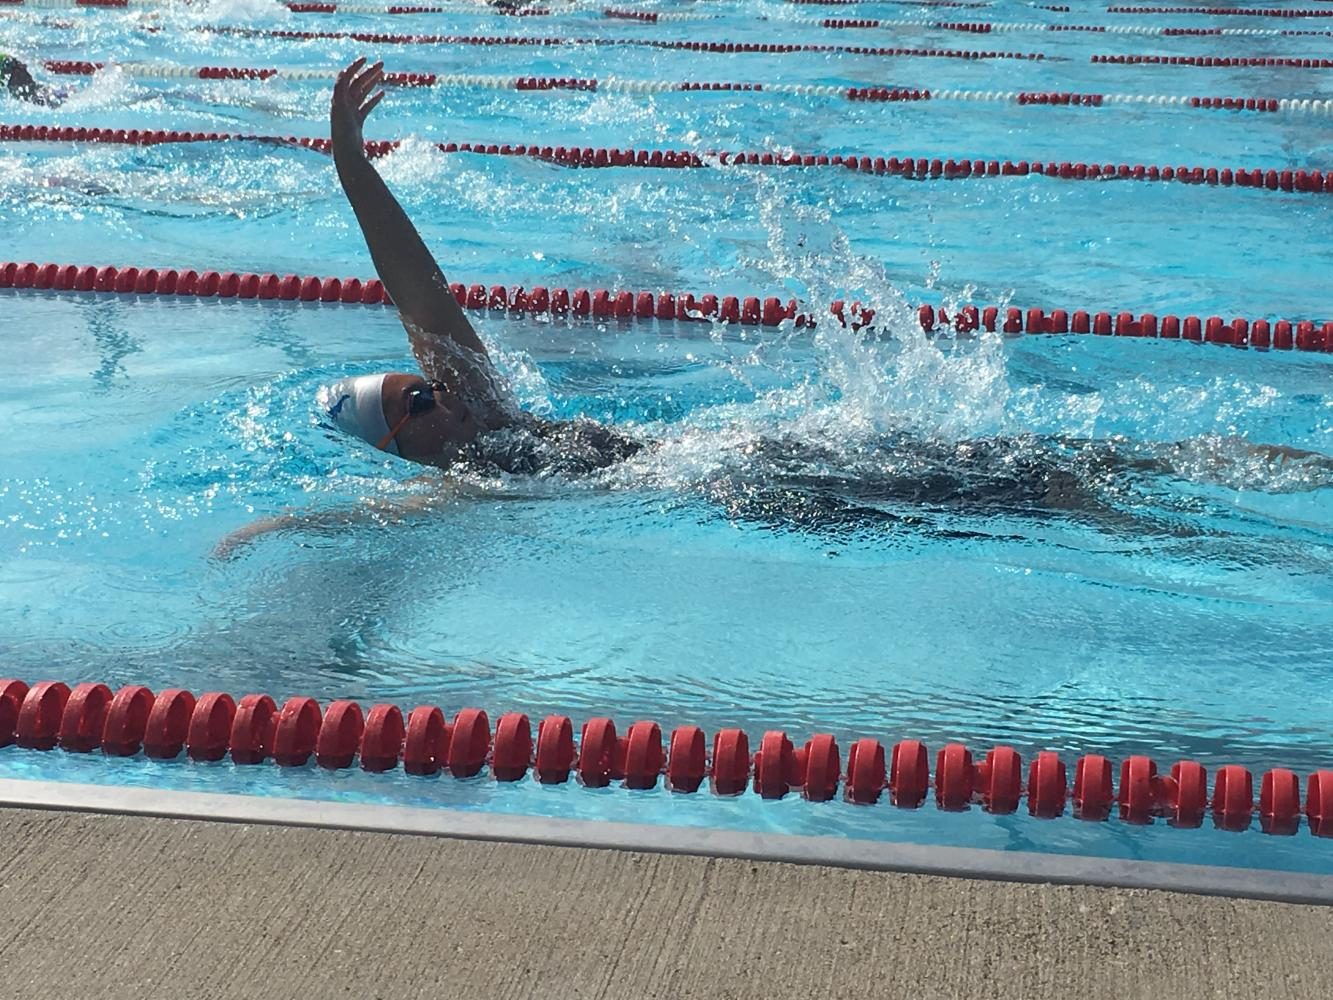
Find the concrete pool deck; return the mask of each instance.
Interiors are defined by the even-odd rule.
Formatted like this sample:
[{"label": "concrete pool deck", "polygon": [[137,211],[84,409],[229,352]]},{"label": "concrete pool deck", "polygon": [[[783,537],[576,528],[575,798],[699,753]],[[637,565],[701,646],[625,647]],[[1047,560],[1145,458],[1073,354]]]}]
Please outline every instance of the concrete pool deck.
[{"label": "concrete pool deck", "polygon": [[959,998],[1306,997],[1333,989],[1328,943],[1333,936],[1333,907],[1194,895],[1156,890],[1026,884],[750,860],[472,840],[392,833],[11,808],[0,810],[0,998],[301,998],[347,997],[758,998],[868,997]]}]

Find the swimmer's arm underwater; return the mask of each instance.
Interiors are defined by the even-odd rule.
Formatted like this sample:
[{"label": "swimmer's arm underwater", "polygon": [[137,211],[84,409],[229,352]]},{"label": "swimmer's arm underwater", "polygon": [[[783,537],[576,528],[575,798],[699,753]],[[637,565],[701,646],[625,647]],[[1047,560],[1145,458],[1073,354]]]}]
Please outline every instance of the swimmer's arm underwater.
[{"label": "swimmer's arm underwater", "polygon": [[415,516],[440,510],[462,497],[531,500],[537,496],[519,491],[493,491],[467,481],[448,478],[444,480],[422,476],[407,482],[433,482],[435,487],[428,491],[390,499],[368,497],[355,507],[320,510],[294,510],[258,519],[230,533],[217,543],[212,552],[213,559],[230,560],[243,548],[270,534],[287,532],[331,536],[345,533],[349,528],[372,523],[398,523]]},{"label": "swimmer's arm underwater", "polygon": [[406,326],[415,356],[428,377],[448,382],[451,376],[467,379],[476,373],[462,368],[489,365],[486,349],[450,290],[441,269],[411,221],[365,154],[362,125],[384,94],[382,89],[370,96],[384,80],[381,62],[366,68],[362,57],[340,72],[333,93],[330,116],[332,146],[337,173],[363,233],[377,271]]}]

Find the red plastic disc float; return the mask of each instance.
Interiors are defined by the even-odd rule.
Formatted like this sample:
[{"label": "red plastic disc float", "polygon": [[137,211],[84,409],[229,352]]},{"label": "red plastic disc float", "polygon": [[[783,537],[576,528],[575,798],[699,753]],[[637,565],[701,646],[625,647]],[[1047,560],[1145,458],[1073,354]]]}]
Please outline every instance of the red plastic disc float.
[{"label": "red plastic disc float", "polygon": [[311,697],[292,697],[285,702],[278,716],[273,739],[272,755],[276,763],[281,766],[297,767],[305,765],[313,753],[322,722],[322,717],[318,703]]},{"label": "red plastic disc float", "polygon": [[409,713],[404,741],[403,764],[405,772],[412,775],[427,776],[436,774],[443,766],[448,750],[449,730],[441,710],[435,706],[418,706]]},{"label": "red plastic disc float", "polygon": [[70,695],[70,689],[62,682],[47,681],[38,683],[27,692],[19,711],[15,732],[15,741],[18,746],[29,749],[48,750],[54,748],[57,743],[65,705]]},{"label": "red plastic disc float", "polygon": [[1080,758],[1076,765],[1073,797],[1074,815],[1078,818],[1093,821],[1102,821],[1108,817],[1113,799],[1111,763],[1101,755],[1090,754]]},{"label": "red plastic disc float", "polygon": [[918,808],[925,800],[929,786],[928,749],[918,740],[904,740],[895,744],[891,752],[889,783],[892,803],[896,806],[908,808]]},{"label": "red plastic disc float", "polygon": [[248,765],[261,763],[271,754],[275,729],[278,719],[276,704],[270,696],[263,694],[250,694],[243,697],[237,708],[230,735],[231,755],[234,763]]},{"label": "red plastic disc float", "polygon": [[539,782],[549,784],[565,783],[574,764],[575,753],[572,722],[567,716],[550,715],[539,724],[534,769]]},{"label": "red plastic disc float", "polygon": [[59,745],[68,752],[89,752],[99,747],[107,713],[112,697],[110,689],[103,683],[80,683],[71,691],[62,713],[59,734]]},{"label": "red plastic disc float", "polygon": [[[153,759],[170,760],[178,756],[185,744],[191,718],[197,703],[192,693],[182,689],[169,689],[160,693],[153,702],[144,726],[142,738],[143,749],[146,756]],[[111,724],[116,715],[117,706],[123,694],[132,689],[123,687],[113,701],[112,709],[108,719],[108,733],[104,738],[104,752],[111,752],[108,748],[111,744]],[[147,691],[146,687],[133,690]]]},{"label": "red plastic disc float", "polygon": [[490,747],[490,736],[489,721],[485,711],[466,707],[456,714],[452,727],[446,763],[454,777],[463,778],[477,775],[485,764]]},{"label": "red plastic disc float", "polygon": [[1236,765],[1226,765],[1218,769],[1211,805],[1215,823],[1218,828],[1237,832],[1247,829],[1251,823],[1254,805],[1252,775],[1246,768]]},{"label": "red plastic disc float", "polygon": [[218,692],[209,692],[199,698],[192,713],[186,741],[187,755],[197,761],[219,761],[225,756],[236,708],[234,701],[229,694]]},{"label": "red plastic disc float", "polygon": [[637,721],[631,725],[626,737],[624,769],[626,787],[633,789],[651,789],[655,786],[665,764],[661,730],[657,723],[650,721]]},{"label": "red plastic disc float", "polygon": [[580,736],[577,769],[583,784],[588,787],[603,787],[608,785],[613,775],[617,744],[614,722],[607,718],[594,718],[584,724]]},{"label": "red plastic disc float", "polygon": [[402,750],[405,737],[405,726],[401,710],[395,705],[379,704],[372,707],[365,720],[360,752],[362,768],[369,772],[385,772],[397,766]]},{"label": "red plastic disc float", "polygon": [[849,749],[845,789],[846,799],[859,804],[873,804],[878,801],[886,784],[886,756],[882,743],[869,737],[856,740]]},{"label": "red plastic disc float", "polygon": [[1299,779],[1295,773],[1287,769],[1279,768],[1266,771],[1261,780],[1260,803],[1260,822],[1263,832],[1278,835],[1294,835],[1298,829],[1301,809]]},{"label": "red plastic disc float", "polygon": [[[720,729],[714,738],[711,768],[712,785],[714,793],[722,795],[734,795],[742,793],[748,785],[751,769],[748,736],[742,729]],[[1333,819],[1333,807],[1329,812]]]},{"label": "red plastic disc float", "polygon": [[796,766],[794,748],[784,731],[769,731],[764,734],[754,760],[754,789],[764,799],[778,799],[784,797],[795,777]]},{"label": "red plastic disc float", "polygon": [[1137,755],[1126,758],[1121,767],[1118,801],[1121,819],[1134,824],[1151,824],[1156,803],[1156,787],[1157,768],[1155,762],[1146,756]]},{"label": "red plastic disc float", "polygon": [[[127,685],[118,690],[110,701],[103,725],[100,743],[104,754],[115,756],[131,756],[137,753],[144,740],[154,700],[153,692],[145,686]],[[183,743],[185,727],[188,723],[188,713],[180,721],[180,736]]]},{"label": "red plastic disc float", "polygon": [[533,746],[530,721],[527,715],[520,713],[505,713],[496,722],[491,767],[494,777],[501,781],[516,781],[524,777],[532,760]]},{"label": "red plastic disc float", "polygon": [[1008,746],[1000,746],[989,751],[980,771],[980,788],[983,806],[987,811],[998,814],[1007,814],[1016,811],[1023,789],[1021,756]]},{"label": "red plastic disc float", "polygon": [[1053,818],[1063,815],[1067,794],[1067,774],[1065,766],[1057,753],[1050,751],[1040,751],[1029,768],[1028,785],[1028,805],[1030,815],[1042,818]]},{"label": "red plastic disc float", "polygon": [[360,747],[364,726],[364,719],[360,704],[349,700],[339,700],[331,703],[326,710],[316,741],[315,752],[316,763],[321,767],[329,769],[338,769],[350,767]]},{"label": "red plastic disc float", "polygon": [[937,756],[935,782],[937,806],[945,811],[962,811],[969,807],[973,791],[975,773],[969,748],[961,744],[952,743],[942,747]]},{"label": "red plastic disc float", "polygon": [[6,746],[13,742],[20,709],[28,691],[27,684],[15,679],[0,679],[0,747]]},{"label": "red plastic disc float", "polygon": [[1333,836],[1333,771],[1327,770],[1313,772],[1307,779],[1305,812],[1311,833],[1316,836],[1325,837]]},{"label": "red plastic disc float", "polygon": [[667,785],[673,792],[691,793],[697,791],[706,773],[706,739],[701,728],[691,725],[676,727],[672,734],[669,747],[667,766]]},{"label": "red plastic disc float", "polygon": [[1189,829],[1201,825],[1208,801],[1207,778],[1206,768],[1194,761],[1181,761],[1171,766],[1170,789],[1166,802],[1170,825]]},{"label": "red plastic disc float", "polygon": [[841,759],[835,738],[830,734],[816,734],[806,743],[805,754],[804,795],[809,801],[830,801],[836,794],[841,775]]}]

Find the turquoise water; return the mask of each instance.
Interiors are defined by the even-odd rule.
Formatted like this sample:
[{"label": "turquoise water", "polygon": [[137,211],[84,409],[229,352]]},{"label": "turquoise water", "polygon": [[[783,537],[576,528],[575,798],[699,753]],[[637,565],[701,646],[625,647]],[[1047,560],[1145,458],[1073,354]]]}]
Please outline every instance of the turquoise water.
[{"label": "turquoise water", "polygon": [[[335,698],[523,711],[744,729],[836,734],[843,751],[859,736],[1038,750],[1179,759],[1308,770],[1329,766],[1333,475],[1317,466],[1253,460],[1235,438],[1333,453],[1333,397],[1328,356],[1262,354],[1178,343],[1082,338],[925,340],[907,317],[917,301],[1328,319],[1329,197],[1172,184],[1063,183],[1040,177],[926,183],[826,169],[572,170],[522,159],[438,154],[429,141],[527,143],[1328,169],[1333,143],[1328,117],[959,103],[873,104],[761,94],[525,93],[457,88],[391,92],[367,128],[369,138],[419,138],[380,164],[452,280],[857,299],[877,306],[892,336],[654,323],[605,325],[480,316],[475,321],[529,409],[615,421],[659,445],[589,480],[472,477],[434,514],[275,534],[222,560],[213,552],[231,530],[290,508],[340,515],[368,496],[397,499],[437,489],[411,468],[321,428],[312,397],[344,374],[412,367],[402,329],[389,309],[0,292],[9,379],[0,418],[0,649],[9,675]],[[0,13],[0,47],[34,59],[163,60],[184,65],[332,67],[371,46],[202,34],[199,25],[582,37],[817,42],[1045,52],[1040,63],[793,54],[716,56],[627,47],[382,46],[391,70],[1325,98],[1333,71],[1091,65],[1092,53],[1321,56],[1319,38],[1166,38],[1038,32],[975,36],[928,30],[827,31],[791,22],[849,10],[765,2],[657,7],[720,13],[719,20],[641,25],[584,14],[519,20],[469,12],[401,17],[287,15],[271,5],[229,3],[148,17],[109,11]],[[238,143],[146,148],[0,143],[2,258],[369,276],[369,260],[326,157],[304,150]],[[1009,817],[649,793],[86,758],[2,749],[0,774],[595,817],[1333,871],[1329,845],[1319,840]],[[1,121],[323,135],[328,87],[311,83],[146,81],[109,69],[54,111],[0,99]],[[1053,13],[1003,2],[965,19],[1200,25],[1208,18]],[[1178,441],[1169,473],[1105,464],[1093,439],[1133,457]],[[1074,491],[1073,506],[1033,498],[1048,479]],[[864,4],[854,16],[905,17],[904,7]]]}]

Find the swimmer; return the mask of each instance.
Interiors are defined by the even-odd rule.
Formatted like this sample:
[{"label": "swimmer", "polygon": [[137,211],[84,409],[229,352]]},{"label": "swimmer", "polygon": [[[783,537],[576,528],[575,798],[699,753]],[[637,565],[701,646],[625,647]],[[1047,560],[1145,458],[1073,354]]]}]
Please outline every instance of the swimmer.
[{"label": "swimmer", "polygon": [[[388,372],[345,379],[319,393],[324,414],[332,425],[384,452],[427,466],[527,475],[584,475],[619,463],[653,445],[591,420],[549,421],[521,410],[418,232],[363,151],[363,123],[382,98],[383,65],[358,59],[339,74],[331,102],[332,147],[338,176],[360,226],[378,274],[397,308],[421,372]],[[1059,439],[1027,435],[958,442],[925,441],[903,432],[883,435],[871,470],[833,474],[810,471],[838,460],[808,442],[772,439],[746,447],[741,469],[724,470],[710,489],[715,500],[734,514],[786,519],[792,524],[833,521],[850,514],[873,521],[880,504],[895,504],[914,509],[1077,516],[1110,529],[1126,521],[1101,495],[1110,477],[1139,473],[1225,479],[1228,471],[1299,464],[1313,476],[1293,479],[1293,489],[1316,489],[1333,483],[1333,458],[1304,450],[1229,439],[1167,444]],[[388,520],[444,506],[463,492],[486,492],[459,480],[435,491],[394,499],[368,499],[358,512],[293,512],[262,519],[227,536],[214,552],[223,558],[262,535],[281,530],[338,531],[364,518]]]},{"label": "swimmer", "polygon": [[333,424],[379,449],[416,463],[446,468],[460,464],[487,466],[509,473],[529,474],[541,471],[584,473],[619,462],[640,450],[643,445],[620,432],[590,420],[548,421],[521,410],[451,290],[445,277],[415,227],[365,154],[362,124],[384,95],[382,63],[367,67],[361,58],[339,73],[331,103],[331,138],[337,174],[363,233],[376,270],[398,311],[421,371],[382,373],[344,380],[324,391],[325,412]]},{"label": "swimmer", "polygon": [[57,106],[65,101],[66,93],[62,90],[53,88],[37,83],[24,63],[12,55],[0,52],[0,83],[9,95],[16,99],[43,106]]}]

